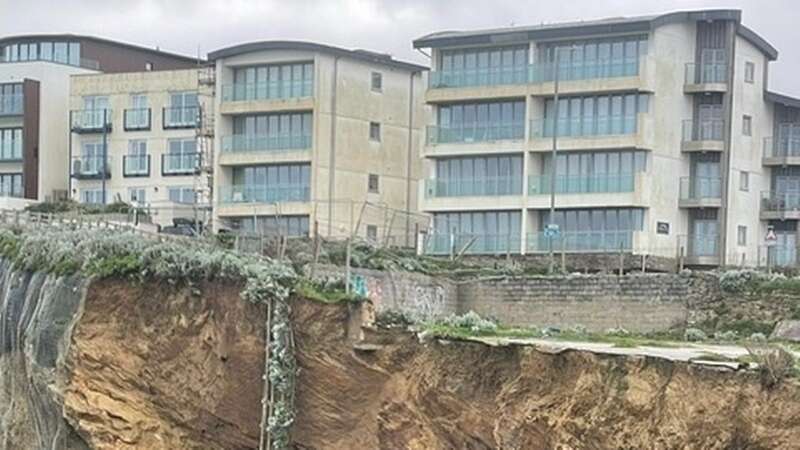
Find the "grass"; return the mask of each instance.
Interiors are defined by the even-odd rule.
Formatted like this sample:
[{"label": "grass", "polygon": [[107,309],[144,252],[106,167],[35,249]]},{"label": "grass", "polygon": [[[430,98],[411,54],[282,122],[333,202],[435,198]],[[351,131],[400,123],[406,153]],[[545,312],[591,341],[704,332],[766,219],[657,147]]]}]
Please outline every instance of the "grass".
[{"label": "grass", "polygon": [[295,291],[298,295],[308,299],[328,304],[355,303],[362,301],[362,298],[352,293],[347,293],[344,289],[329,287],[325,287],[307,280],[300,280],[295,286]]}]

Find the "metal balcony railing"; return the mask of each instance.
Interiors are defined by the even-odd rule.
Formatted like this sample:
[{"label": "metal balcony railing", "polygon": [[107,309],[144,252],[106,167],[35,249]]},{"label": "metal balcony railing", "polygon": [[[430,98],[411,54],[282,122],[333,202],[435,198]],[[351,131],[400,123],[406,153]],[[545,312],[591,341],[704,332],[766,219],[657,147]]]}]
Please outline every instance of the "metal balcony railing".
[{"label": "metal balcony railing", "polygon": [[151,110],[148,108],[140,108],[136,109],[124,109],[123,125],[125,130],[128,131],[149,130],[151,127]]},{"label": "metal balcony railing", "polygon": [[700,141],[724,141],[724,120],[718,119],[709,119],[707,120],[684,120],[682,127],[682,140],[685,142]]},{"label": "metal balcony railing", "polygon": [[257,83],[235,83],[222,86],[222,102],[237,101],[270,100],[275,100],[295,98],[305,98],[313,96],[313,79],[307,80],[293,80]]},{"label": "metal balcony railing", "polygon": [[200,154],[196,152],[191,153],[161,154],[161,163],[162,175],[186,175],[193,174],[200,169]]},{"label": "metal balcony railing", "polygon": [[800,211],[800,192],[763,191],[761,194],[761,210],[765,212],[777,212]]},{"label": "metal balcony railing", "polygon": [[451,197],[482,196],[499,196],[520,195],[522,192],[522,176],[517,177],[494,177],[462,179],[440,179],[438,178],[426,180],[426,197],[430,198]]},{"label": "metal balcony railing", "polygon": [[[575,176],[557,175],[555,179],[555,193],[560,194],[593,193],[611,193],[634,192],[636,174],[603,174],[601,175],[581,175]],[[528,191],[530,195],[541,195],[550,193],[552,184],[550,175],[536,175],[529,177]]]},{"label": "metal balcony railing", "polygon": [[112,127],[112,121],[113,111],[110,109],[88,109],[86,110],[73,110],[70,115],[71,129],[76,132],[81,133],[111,131]]},{"label": "metal balcony railing", "polygon": [[[563,118],[556,121],[552,119],[536,119],[531,122],[531,136],[534,138],[545,138],[552,137],[556,130],[559,137],[586,137],[616,135],[628,135],[637,133],[637,116],[632,115],[630,116],[595,117],[585,118]],[[557,126],[557,130],[553,129]]]},{"label": "metal balcony railing", "polygon": [[485,142],[504,140],[523,140],[525,136],[524,123],[485,124],[475,124],[458,127],[442,126],[427,126],[427,139],[429,144],[462,143]]},{"label": "metal balcony railing", "polygon": [[706,84],[722,84],[727,83],[728,75],[728,67],[727,63],[705,63],[701,64],[691,63],[687,63],[685,70],[685,85]]},{"label": "metal balcony railing", "polygon": [[123,158],[123,176],[128,177],[135,177],[150,176],[150,155],[125,155]]},{"label": "metal balcony railing", "polygon": [[111,178],[112,162],[112,156],[105,157],[105,164],[102,156],[78,156],[72,158],[72,176],[79,179],[99,179],[104,178],[104,173],[106,178]]},{"label": "metal balcony railing", "polygon": [[288,202],[307,202],[310,198],[310,187],[306,184],[278,184],[274,185],[242,185],[222,186],[220,189],[220,202],[225,203],[265,203]]},{"label": "metal balcony railing", "polygon": [[784,157],[800,157],[800,134],[787,136],[771,137],[764,138],[764,157],[780,158]]},{"label": "metal balcony railing", "polygon": [[171,129],[194,128],[198,126],[200,118],[198,106],[183,106],[179,107],[165,107],[162,111],[163,129]]},{"label": "metal balcony railing", "polygon": [[721,199],[721,193],[722,179],[719,177],[682,177],[680,180],[680,200],[700,200]]},{"label": "metal balcony railing", "polygon": [[290,150],[305,150],[311,148],[311,135],[232,135],[222,137],[222,151],[227,153],[250,152],[264,152]]}]

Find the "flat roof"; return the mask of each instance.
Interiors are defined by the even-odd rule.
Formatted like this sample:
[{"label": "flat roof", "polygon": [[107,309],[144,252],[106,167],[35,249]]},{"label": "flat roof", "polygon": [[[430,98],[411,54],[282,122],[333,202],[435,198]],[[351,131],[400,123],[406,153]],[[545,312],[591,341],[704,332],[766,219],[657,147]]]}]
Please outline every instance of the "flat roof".
[{"label": "flat roof", "polygon": [[413,47],[420,48],[477,45],[495,45],[535,40],[546,40],[619,33],[647,33],[664,24],[691,21],[718,20],[734,20],[739,24],[737,32],[773,60],[777,58],[778,52],[773,46],[754,32],[741,24],[741,10],[731,9],[714,9],[709,10],[679,11],[653,15],[629,17],[614,17],[594,20],[477,30],[465,31],[442,31],[423,36],[413,41]]},{"label": "flat roof", "polygon": [[114,46],[155,54],[197,64],[198,58],[165,51],[155,48],[146,47],[139,45],[88,35],[82,35],[66,33],[40,33],[38,34],[29,34],[0,37],[0,45],[11,42],[52,41],[60,40],[69,41],[91,41]]},{"label": "flat roof", "polygon": [[393,59],[391,55],[358,49],[353,50],[316,43],[303,41],[290,41],[274,40],[245,43],[223,48],[209,53],[208,60],[213,61],[238,55],[260,51],[271,50],[283,50],[317,52],[330,54],[398,68],[414,72],[428,70],[428,67],[416,64]]},{"label": "flat roof", "polygon": [[772,102],[781,104],[785,106],[796,108],[800,108],[800,98],[792,97],[787,95],[769,91],[765,91],[765,100]]}]

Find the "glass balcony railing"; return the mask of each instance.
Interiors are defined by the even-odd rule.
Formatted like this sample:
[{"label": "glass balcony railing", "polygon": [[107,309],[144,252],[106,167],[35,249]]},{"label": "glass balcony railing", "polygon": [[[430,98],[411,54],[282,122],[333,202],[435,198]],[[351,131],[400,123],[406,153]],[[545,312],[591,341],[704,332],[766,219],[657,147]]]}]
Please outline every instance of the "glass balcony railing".
[{"label": "glass balcony railing", "polygon": [[488,86],[511,85],[527,84],[529,81],[528,68],[525,66],[509,67],[475,68],[467,69],[434,71],[430,73],[429,82],[429,87],[434,88],[444,88],[467,87]]},{"label": "glass balcony railing", "polygon": [[280,81],[264,83],[236,83],[223,86],[222,91],[222,101],[226,102],[233,101],[274,100],[297,98],[313,97],[313,80],[293,80],[289,81]]},{"label": "glass balcony railing", "polygon": [[80,132],[102,132],[103,130],[110,131],[112,127],[112,109],[89,109],[87,110],[75,110],[71,112],[71,127],[73,131]]},{"label": "glass balcony railing", "polygon": [[[572,176],[558,175],[555,179],[555,193],[560,194],[593,193],[614,193],[633,192],[635,188],[635,174],[604,174],[600,175],[584,175]],[[550,175],[529,176],[529,183],[528,187],[529,195],[540,195],[551,193],[552,179]]]},{"label": "glass balcony railing", "polygon": [[86,179],[97,178],[103,178],[103,174],[105,174],[105,178],[111,178],[112,160],[111,156],[105,157],[105,163],[102,156],[92,156],[84,156],[74,157],[72,161],[72,176],[76,178],[82,178]]},{"label": "glass balcony railing", "polygon": [[775,212],[800,211],[800,192],[763,191],[761,197],[761,210],[767,212]]},{"label": "glass balcony railing", "polygon": [[531,136],[534,138],[543,138],[552,137],[554,133],[554,128],[557,127],[558,136],[567,138],[572,137],[609,136],[610,135],[628,135],[637,133],[637,116],[632,115],[630,116],[602,117],[582,118],[565,118],[554,121],[551,119],[538,119],[531,121]]},{"label": "glass balcony railing", "polygon": [[425,245],[426,254],[434,255],[465,254],[517,254],[521,253],[521,238],[519,233],[503,234],[459,233],[457,234],[435,233],[428,236]]},{"label": "glass balcony railing", "polygon": [[800,134],[775,138],[773,137],[768,137],[764,139],[764,156],[767,157],[777,158],[786,157],[800,157]]},{"label": "glass balcony railing", "polygon": [[200,168],[200,154],[195,152],[193,153],[185,153],[163,154],[161,159],[162,175],[186,175],[195,173]]},{"label": "glass balcony railing", "polygon": [[23,94],[4,94],[0,96],[0,116],[19,115],[23,114]]},{"label": "glass balcony railing", "polygon": [[163,129],[195,128],[199,122],[199,107],[195,106],[182,106],[180,107],[165,107],[162,112],[163,124]]},{"label": "glass balcony railing", "polygon": [[265,203],[288,202],[307,202],[310,198],[310,186],[301,184],[280,184],[276,185],[244,185],[222,186],[220,190],[220,201],[223,203]]},{"label": "glass balcony railing", "polygon": [[484,178],[462,179],[430,179],[426,180],[426,197],[430,198],[449,197],[484,196],[499,196],[520,195],[522,192],[522,176],[518,177],[500,177]]},{"label": "glass balcony railing", "polygon": [[727,83],[728,75],[728,65],[725,63],[707,63],[703,64],[687,63],[685,70],[685,84],[689,85],[694,84],[720,84]]},{"label": "glass balcony railing", "polygon": [[557,75],[555,63],[539,63],[530,66],[529,73],[529,79],[531,83],[552,82],[558,76],[559,81],[576,81],[598,79],[605,79],[636,76],[639,74],[639,60],[628,61],[615,63],[606,62],[571,64],[559,64]]},{"label": "glass balcony railing", "polygon": [[690,257],[719,257],[720,241],[719,235],[715,234],[697,234],[693,235],[683,235],[678,238],[680,248],[685,256]]},{"label": "glass balcony railing", "polygon": [[533,253],[549,252],[552,244],[553,251],[558,252],[589,253],[604,253],[632,251],[634,231],[628,230],[599,231],[563,232],[557,237],[550,237],[541,232],[533,233],[528,235],[526,245],[528,252]]},{"label": "glass balcony railing", "polygon": [[683,120],[682,139],[684,142],[699,141],[724,141],[724,121],[720,119],[712,119],[708,120]]},{"label": "glass balcony railing", "polygon": [[149,176],[150,172],[150,155],[125,155],[123,158],[123,176]]},{"label": "glass balcony railing", "polygon": [[771,267],[793,267],[797,266],[798,258],[798,248],[793,246],[779,245],[767,247],[767,254],[768,262]]},{"label": "glass balcony railing", "polygon": [[454,127],[432,126],[427,127],[427,138],[429,144],[462,143],[485,142],[503,140],[523,140],[525,135],[524,123],[510,123],[508,124],[480,125],[476,125],[465,127]]},{"label": "glass balcony railing", "polygon": [[705,200],[720,199],[722,182],[721,178],[717,177],[682,177],[680,180],[680,200]]},{"label": "glass balcony railing", "polygon": [[126,131],[147,130],[151,129],[151,110],[148,108],[139,108],[135,109],[124,109],[124,128]]},{"label": "glass balcony railing", "polygon": [[227,153],[250,152],[264,152],[288,150],[303,150],[311,148],[311,135],[280,135],[276,136],[260,135],[233,135],[222,137],[222,151]]}]

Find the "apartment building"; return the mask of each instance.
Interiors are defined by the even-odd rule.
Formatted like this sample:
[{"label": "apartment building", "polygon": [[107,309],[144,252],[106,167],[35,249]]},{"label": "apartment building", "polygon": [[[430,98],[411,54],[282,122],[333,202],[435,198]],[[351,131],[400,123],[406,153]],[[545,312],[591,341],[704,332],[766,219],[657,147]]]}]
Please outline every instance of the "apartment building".
[{"label": "apartment building", "polygon": [[[414,40],[414,47],[430,49],[432,67],[425,96],[427,127],[423,155],[424,165],[419,208],[433,216],[434,228],[426,243],[427,252],[439,254],[461,249],[476,254],[546,254],[553,250],[570,254],[621,253],[683,260],[687,265],[706,266],[795,262],[800,172],[795,170],[798,147],[798,100],[767,91],[768,64],[777,58],[777,50],[742,23],[739,10],[703,10],[649,16],[487,30],[434,33]],[[777,244],[767,249],[765,239],[770,229],[779,234]]]},{"label": "apartment building", "polygon": [[[408,225],[388,225],[383,216],[367,213],[376,207],[385,211],[414,212],[417,208],[417,187],[420,171],[419,148],[422,122],[422,66],[398,61],[387,55],[361,50],[349,50],[315,43],[288,41],[266,41],[233,46],[210,53],[208,59],[216,65],[217,94],[215,107],[216,117],[214,184],[215,188],[214,227],[218,230],[246,230],[286,235],[309,235],[317,224],[321,236],[341,237],[354,233],[373,238],[387,234],[389,228],[396,230]],[[413,240],[413,232],[406,229],[402,233]]]},{"label": "apartment building", "polygon": [[195,66],[194,59],[145,48],[88,36],[65,34],[39,34],[0,38],[0,201],[4,206],[21,207],[25,202],[8,203],[8,199],[25,199],[32,202],[67,198],[69,194],[70,76],[77,75],[170,69]]},{"label": "apartment building", "polygon": [[196,67],[191,69],[79,75],[72,76],[70,89],[71,131],[69,174],[71,179],[70,192],[73,199],[82,203],[99,204],[120,201],[137,205],[147,212],[154,223],[163,226],[172,225],[175,218],[187,219],[205,224],[210,220],[212,150],[213,123],[208,120],[213,102],[213,80],[205,68]]}]

